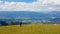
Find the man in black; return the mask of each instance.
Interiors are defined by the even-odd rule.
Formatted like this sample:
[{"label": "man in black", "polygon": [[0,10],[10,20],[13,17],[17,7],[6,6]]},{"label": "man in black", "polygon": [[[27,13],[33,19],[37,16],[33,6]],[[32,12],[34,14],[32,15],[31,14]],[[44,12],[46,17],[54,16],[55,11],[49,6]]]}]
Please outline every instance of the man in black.
[{"label": "man in black", "polygon": [[22,25],[22,23],[20,23],[20,28]]}]

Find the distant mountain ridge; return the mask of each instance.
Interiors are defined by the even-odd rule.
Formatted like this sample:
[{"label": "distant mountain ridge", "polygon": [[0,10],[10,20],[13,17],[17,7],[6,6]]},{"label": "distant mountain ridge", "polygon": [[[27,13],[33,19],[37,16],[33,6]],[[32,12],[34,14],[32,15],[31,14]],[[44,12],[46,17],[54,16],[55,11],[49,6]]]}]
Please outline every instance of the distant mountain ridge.
[{"label": "distant mountain ridge", "polygon": [[10,18],[10,21],[14,21],[15,19],[19,20],[17,19],[26,19],[37,20],[41,20],[45,21],[43,20],[47,21],[47,24],[48,22],[49,21],[51,21],[53,22],[51,22],[49,22],[50,23],[51,23],[55,22],[53,23],[60,23],[60,12],[58,11],[46,12],[34,12],[30,11],[32,12],[28,11],[14,11],[8,12],[10,11],[3,11],[5,12],[1,11],[0,12],[0,20],[8,19],[9,20]]},{"label": "distant mountain ridge", "polygon": [[45,13],[47,12],[43,13],[45,12],[35,12],[23,11],[14,11],[8,12],[10,11],[3,11],[5,12],[1,11],[0,12],[0,18],[4,17],[2,18],[6,17],[10,18],[23,17],[29,17],[33,18],[36,17],[36,18],[41,17],[60,17],[59,14],[60,16],[60,12],[54,11],[56,12],[51,12]]}]

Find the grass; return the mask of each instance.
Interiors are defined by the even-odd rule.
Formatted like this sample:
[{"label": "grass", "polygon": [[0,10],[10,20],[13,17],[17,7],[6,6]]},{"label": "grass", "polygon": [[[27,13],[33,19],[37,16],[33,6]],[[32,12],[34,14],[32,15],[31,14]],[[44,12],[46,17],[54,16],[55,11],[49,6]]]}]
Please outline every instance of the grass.
[{"label": "grass", "polygon": [[53,25],[55,24],[28,24],[26,25],[22,25],[22,27],[21,27],[18,25],[5,26],[0,26],[0,34],[60,34],[60,24],[55,25],[57,24]]}]

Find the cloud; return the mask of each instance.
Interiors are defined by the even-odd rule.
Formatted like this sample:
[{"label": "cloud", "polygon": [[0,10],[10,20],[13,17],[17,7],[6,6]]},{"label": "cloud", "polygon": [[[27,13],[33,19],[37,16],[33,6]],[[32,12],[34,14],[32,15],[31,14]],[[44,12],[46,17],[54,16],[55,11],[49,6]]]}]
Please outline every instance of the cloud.
[{"label": "cloud", "polygon": [[59,10],[60,12],[60,0],[38,0],[35,2],[30,3],[22,2],[10,2],[6,1],[4,2],[5,1],[0,1],[0,10],[3,11],[54,11]]}]

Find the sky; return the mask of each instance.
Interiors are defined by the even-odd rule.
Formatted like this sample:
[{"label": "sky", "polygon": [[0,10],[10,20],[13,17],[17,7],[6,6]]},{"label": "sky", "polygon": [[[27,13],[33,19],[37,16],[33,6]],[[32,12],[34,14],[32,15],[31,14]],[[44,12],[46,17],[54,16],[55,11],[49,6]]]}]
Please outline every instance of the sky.
[{"label": "sky", "polygon": [[33,2],[37,0],[1,0],[3,1],[14,2]]},{"label": "sky", "polygon": [[60,11],[60,0],[0,0],[0,11],[39,11],[37,12],[42,11]]}]

